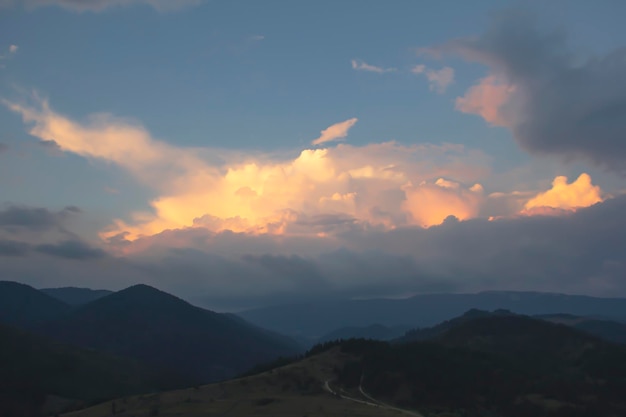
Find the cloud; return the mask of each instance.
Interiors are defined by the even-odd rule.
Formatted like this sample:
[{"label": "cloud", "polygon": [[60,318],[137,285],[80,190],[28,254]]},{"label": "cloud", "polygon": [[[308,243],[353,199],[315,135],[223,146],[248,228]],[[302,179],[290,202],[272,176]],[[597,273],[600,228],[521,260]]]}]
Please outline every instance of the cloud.
[{"label": "cloud", "polygon": [[447,87],[454,82],[454,69],[450,67],[444,67],[438,70],[430,69],[421,64],[413,67],[411,72],[417,75],[421,74],[425,75],[429,82],[429,87],[431,91],[435,91],[440,94],[445,93]]},{"label": "cloud", "polygon": [[487,32],[478,37],[459,39],[430,51],[456,54],[489,67],[491,74],[457,100],[457,108],[462,111],[480,115],[489,123],[509,128],[522,148],[534,154],[555,154],[570,159],[585,159],[614,172],[626,173],[626,143],[623,139],[626,134],[626,48],[620,48],[606,54],[583,59],[569,49],[564,35],[559,32],[546,32],[539,29],[535,20],[527,14],[509,13],[498,17]]},{"label": "cloud", "polygon": [[56,212],[43,208],[35,208],[23,206],[15,206],[11,205],[0,211],[0,230],[4,230],[14,232],[21,230],[43,231],[62,227],[69,218],[81,211],[76,207],[70,206]]},{"label": "cloud", "polygon": [[546,208],[570,210],[576,209],[582,207],[587,207],[603,201],[602,192],[599,186],[593,185],[591,178],[588,174],[582,173],[576,180],[571,183],[567,182],[567,177],[563,176],[559,176],[554,179],[551,189],[541,193],[530,199],[525,205],[525,211],[541,208]]},{"label": "cloud", "polygon": [[424,227],[441,224],[451,215],[459,220],[465,220],[477,216],[483,200],[483,188],[479,183],[467,188],[458,183],[440,178],[433,183],[424,182],[417,186],[405,186],[406,198],[404,206],[411,215],[411,223]]},{"label": "cloud", "polygon": [[13,0],[9,0],[4,3],[10,5],[17,3],[24,5],[25,8],[30,9],[49,6],[55,6],[76,12],[99,12],[109,8],[137,5],[148,5],[161,12],[170,11],[201,4],[204,0]]},{"label": "cloud", "polygon": [[0,142],[0,154],[7,152],[9,148],[8,145],[5,144]]},{"label": "cloud", "polygon": [[361,60],[353,59],[351,61],[351,65],[354,70],[361,71],[372,72],[381,74],[383,73],[392,72],[396,71],[396,68],[385,68],[368,64]]},{"label": "cloud", "polygon": [[[87,257],[81,261],[34,251],[18,256],[4,256],[3,273],[7,276],[18,276],[26,282],[39,286],[76,285],[117,289],[139,282],[152,284],[181,296],[220,300],[223,308],[235,308],[265,303],[284,302],[315,297],[375,297],[404,295],[426,291],[533,290],[626,297],[626,284],[623,279],[626,268],[623,214],[626,210],[626,196],[620,196],[601,203],[579,209],[566,216],[525,216],[488,221],[484,219],[446,220],[441,225],[428,228],[412,227],[381,229],[358,225],[332,237],[257,235],[224,231],[218,233],[202,228],[172,230],[126,243],[134,248],[122,256]],[[315,219],[316,224],[333,223],[342,219]]]},{"label": "cloud", "polygon": [[355,125],[358,120],[357,118],[352,118],[345,121],[334,124],[327,128],[321,131],[321,136],[311,142],[313,146],[328,142],[342,139],[346,137],[350,128]]},{"label": "cloud", "polygon": [[19,47],[16,45],[13,44],[9,46],[9,52],[10,54],[14,54],[18,52]]},{"label": "cloud", "polygon": [[75,260],[80,260],[97,259],[106,256],[106,253],[101,249],[92,247],[85,242],[78,240],[68,240],[57,243],[36,245],[35,249],[37,251],[52,256]]},{"label": "cloud", "polygon": [[249,40],[256,42],[257,42],[261,41],[265,39],[265,36],[263,35],[253,35],[251,36],[250,36]]},{"label": "cloud", "polygon": [[508,85],[499,80],[494,76],[489,76],[484,78],[476,85],[470,88],[463,97],[458,97],[455,102],[457,110],[462,112],[480,115],[487,122],[495,126],[507,126],[507,120],[503,113],[503,107],[509,101],[510,97],[515,91],[515,86]]},{"label": "cloud", "polygon": [[[306,149],[279,158],[269,155],[244,155],[212,149],[178,148],[152,138],[143,127],[109,115],[92,116],[84,123],[78,123],[54,112],[45,100],[33,106],[4,103],[21,114],[31,134],[41,140],[54,140],[61,150],[119,166],[126,170],[141,184],[151,189],[155,197],[150,201],[151,211],[131,213],[127,219],[117,219],[100,234],[105,239],[135,240],[142,236],[154,236],[167,230],[202,228],[217,232],[229,230],[251,234],[280,234],[311,235],[339,233],[365,223],[373,227],[392,228],[416,222],[423,225],[430,225],[449,215],[467,218],[448,198],[433,198],[421,188],[436,187],[431,191],[446,195],[451,192],[436,182],[439,178],[458,182],[477,181],[488,174],[489,158],[481,152],[453,144],[435,145],[426,144],[406,146],[393,142],[355,146],[343,144],[330,148]],[[431,198],[430,204],[442,204],[436,216],[419,215],[416,220],[417,207],[423,207],[418,198]],[[326,129],[321,137],[329,138],[343,135],[356,120],[352,119],[342,123],[343,127]],[[327,222],[331,219],[342,219],[334,224]],[[459,200],[469,202],[464,193]],[[466,213],[476,213],[472,207]]]}]

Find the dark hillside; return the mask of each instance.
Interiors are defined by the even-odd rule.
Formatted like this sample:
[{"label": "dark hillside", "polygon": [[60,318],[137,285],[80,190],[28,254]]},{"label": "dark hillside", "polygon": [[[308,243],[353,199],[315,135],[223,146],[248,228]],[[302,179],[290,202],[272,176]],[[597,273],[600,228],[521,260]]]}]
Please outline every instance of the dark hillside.
[{"label": "dark hillside", "polygon": [[3,323],[23,328],[59,318],[65,314],[70,310],[70,306],[56,299],[45,294],[34,288],[24,284],[8,281],[0,281],[0,323]]},{"label": "dark hillside", "polygon": [[299,347],[287,338],[249,324],[241,319],[195,307],[176,297],[145,285],[137,285],[110,295],[77,309],[65,318],[40,329],[44,333],[61,341],[74,345],[92,348],[145,361],[152,364],[172,368],[206,382],[232,377],[262,362],[266,362],[281,357],[299,353]]}]

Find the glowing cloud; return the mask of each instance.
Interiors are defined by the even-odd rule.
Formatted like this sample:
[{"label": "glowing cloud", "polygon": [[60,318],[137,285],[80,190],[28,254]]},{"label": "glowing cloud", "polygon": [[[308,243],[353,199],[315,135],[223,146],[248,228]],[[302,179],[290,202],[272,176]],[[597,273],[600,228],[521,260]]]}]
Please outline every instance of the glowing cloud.
[{"label": "glowing cloud", "polygon": [[364,71],[378,73],[382,74],[383,73],[392,72],[396,71],[396,68],[385,68],[372,65],[368,64],[361,60],[356,60],[351,60],[351,65],[354,70],[360,71]]},{"label": "glowing cloud", "polygon": [[423,227],[427,227],[441,224],[448,216],[453,216],[460,220],[465,220],[476,216],[483,200],[483,187],[478,183],[466,189],[459,183],[441,178],[433,183],[423,182],[416,186],[409,184],[403,188],[406,193],[405,209],[410,213],[410,222]]},{"label": "glowing cloud", "polygon": [[321,136],[311,142],[312,145],[317,145],[328,142],[342,139],[346,137],[350,128],[355,125],[358,120],[357,118],[352,118],[345,121],[334,124],[320,132]]},{"label": "glowing cloud", "polygon": [[[36,107],[4,102],[10,109],[21,114],[25,122],[31,125],[29,132],[41,140],[54,141],[60,150],[117,164],[132,173],[135,178],[152,189],[157,195],[150,203],[152,211],[132,213],[129,219],[118,219],[100,235],[104,238],[134,240],[142,236],[153,236],[172,229],[201,228],[217,232],[228,230],[252,234],[279,234],[325,236],[360,225],[367,225],[388,229],[409,224],[428,226],[441,223],[450,214],[462,220],[475,216],[481,203],[482,189],[479,185],[466,189],[455,179],[476,180],[484,176],[488,158],[479,151],[469,151],[459,145],[421,145],[403,146],[391,141],[358,147],[342,144],[332,148],[306,149],[292,156],[278,160],[265,156],[220,155],[218,150],[178,148],[154,139],[143,127],[109,115],[91,116],[85,124],[75,122],[53,111],[45,100],[41,100]],[[357,119],[351,119],[323,131],[322,137],[328,140],[345,134]],[[204,155],[217,159],[219,163],[213,163]]]},{"label": "glowing cloud", "polygon": [[9,53],[14,54],[18,52],[19,47],[16,45],[13,44],[9,46]]},{"label": "glowing cloud", "polygon": [[487,122],[495,126],[509,126],[509,123],[503,113],[503,107],[509,100],[511,96],[515,91],[515,87],[504,83],[494,76],[489,76],[482,79],[480,83],[470,88],[463,97],[456,98],[456,109],[462,112],[480,115]]},{"label": "glowing cloud", "polygon": [[600,202],[604,201],[601,188],[592,184],[592,178],[586,173],[582,173],[576,180],[568,184],[568,178],[564,176],[559,176],[554,179],[551,189],[538,194],[527,202],[524,207],[526,212],[530,212],[537,211],[537,213],[545,212],[545,208],[569,210],[574,210],[581,207],[587,207]]}]

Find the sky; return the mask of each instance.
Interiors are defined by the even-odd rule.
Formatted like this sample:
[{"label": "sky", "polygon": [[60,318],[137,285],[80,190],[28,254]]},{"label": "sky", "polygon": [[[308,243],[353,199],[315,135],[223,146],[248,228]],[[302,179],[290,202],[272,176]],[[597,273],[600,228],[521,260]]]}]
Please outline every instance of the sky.
[{"label": "sky", "polygon": [[626,3],[619,0],[587,1],[382,1],[71,0],[0,0],[0,279],[20,281],[38,287],[74,286],[117,290],[143,282],[210,308],[232,311],[253,306],[330,297],[361,298],[410,296],[418,293],[499,290],[540,291],[626,297],[626,62]]}]

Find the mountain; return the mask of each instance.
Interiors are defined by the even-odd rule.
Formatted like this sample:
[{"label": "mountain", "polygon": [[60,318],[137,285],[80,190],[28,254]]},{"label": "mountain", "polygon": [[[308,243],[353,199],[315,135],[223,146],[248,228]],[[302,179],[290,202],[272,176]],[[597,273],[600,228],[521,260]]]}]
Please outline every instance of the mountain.
[{"label": "mountain", "polygon": [[0,281],[0,323],[8,324],[23,328],[28,327],[59,318],[68,313],[71,308],[66,304],[27,285],[15,282],[7,281]]},{"label": "mountain", "polygon": [[86,304],[113,293],[112,291],[106,290],[94,290],[86,288],[68,287],[63,287],[61,288],[50,288],[40,289],[40,291],[71,306],[77,306]]},{"label": "mountain", "polygon": [[615,321],[590,317],[584,317],[565,314],[557,314],[553,315],[540,315],[535,317],[555,323],[563,324],[593,335],[608,341],[617,343],[626,344],[626,324]]},{"label": "mountain", "polygon": [[66,316],[38,329],[41,333],[69,344],[95,349],[141,360],[151,364],[166,367],[208,382],[232,377],[262,362],[267,362],[282,356],[289,356],[299,353],[300,348],[288,338],[254,326],[239,318],[198,308],[176,297],[145,285],[137,285],[104,297],[74,310]]},{"label": "mountain", "polygon": [[582,316],[597,316],[615,320],[626,319],[626,299],[616,298],[600,298],[584,296],[529,292],[503,292],[492,291],[473,294],[423,294],[404,299],[332,300],[265,307],[244,311],[238,314],[243,318],[259,326],[289,335],[297,335],[318,338],[338,328],[345,327],[361,327],[376,323],[386,326],[428,327],[460,315],[473,308],[491,311],[499,309],[509,310],[515,313],[529,315],[567,313]]},{"label": "mountain", "polygon": [[[0,411],[0,415],[16,417],[27,416],[38,416],[46,411],[55,412],[63,408],[133,394],[151,392],[156,390],[171,389],[191,384],[192,380],[179,377],[173,374],[150,369],[132,360],[119,358],[89,350],[81,349],[60,344],[5,325],[0,325]],[[58,409],[54,408],[55,402]]]},{"label": "mountain", "polygon": [[409,329],[404,326],[389,327],[378,324],[373,324],[373,325],[362,327],[345,327],[337,329],[319,338],[318,343],[322,343],[330,341],[343,339],[345,340],[353,338],[381,340],[391,340],[402,336]]}]

